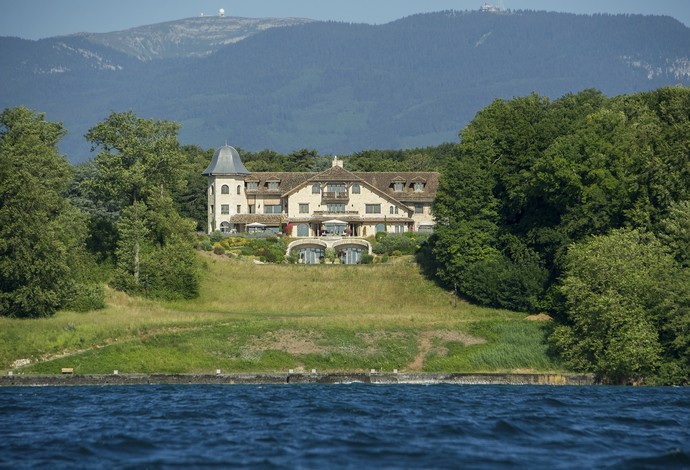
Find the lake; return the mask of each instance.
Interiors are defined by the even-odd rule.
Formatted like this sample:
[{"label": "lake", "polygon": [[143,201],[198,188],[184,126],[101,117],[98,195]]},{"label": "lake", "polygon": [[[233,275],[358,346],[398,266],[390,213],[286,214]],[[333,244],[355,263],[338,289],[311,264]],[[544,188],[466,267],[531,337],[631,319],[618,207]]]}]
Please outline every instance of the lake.
[{"label": "lake", "polygon": [[381,385],[162,385],[83,387],[0,387],[0,468],[438,468],[690,468],[690,388],[559,387],[545,386]]}]

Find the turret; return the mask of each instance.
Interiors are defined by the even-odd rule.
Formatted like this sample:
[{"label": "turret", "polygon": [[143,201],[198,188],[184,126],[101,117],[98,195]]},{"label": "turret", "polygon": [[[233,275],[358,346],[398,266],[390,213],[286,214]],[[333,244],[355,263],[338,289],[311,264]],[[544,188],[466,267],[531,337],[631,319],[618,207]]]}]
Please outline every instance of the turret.
[{"label": "turret", "polygon": [[244,166],[236,149],[226,144],[216,151],[209,165],[201,175],[208,176],[208,233],[218,230],[227,232],[234,228],[230,218],[234,215],[248,212],[244,186],[244,180],[250,173]]}]

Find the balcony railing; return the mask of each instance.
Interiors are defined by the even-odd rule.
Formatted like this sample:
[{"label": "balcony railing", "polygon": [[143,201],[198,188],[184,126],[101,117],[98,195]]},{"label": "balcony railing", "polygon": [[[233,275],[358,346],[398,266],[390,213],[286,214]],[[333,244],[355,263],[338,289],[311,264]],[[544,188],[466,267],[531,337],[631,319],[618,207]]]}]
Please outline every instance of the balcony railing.
[{"label": "balcony railing", "polygon": [[322,202],[345,202],[349,201],[349,192],[333,192],[323,191],[322,194]]},{"label": "balcony railing", "polygon": [[325,210],[323,211],[314,211],[313,210],[312,215],[357,215],[360,213],[357,211],[329,211]]}]

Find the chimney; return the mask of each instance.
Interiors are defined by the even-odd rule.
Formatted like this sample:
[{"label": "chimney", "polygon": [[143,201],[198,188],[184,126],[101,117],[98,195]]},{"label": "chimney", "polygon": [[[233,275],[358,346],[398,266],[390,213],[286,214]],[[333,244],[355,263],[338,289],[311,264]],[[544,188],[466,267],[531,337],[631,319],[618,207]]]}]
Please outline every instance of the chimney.
[{"label": "chimney", "polygon": [[332,167],[339,167],[343,168],[343,160],[338,159],[337,156],[334,156],[332,163]]}]

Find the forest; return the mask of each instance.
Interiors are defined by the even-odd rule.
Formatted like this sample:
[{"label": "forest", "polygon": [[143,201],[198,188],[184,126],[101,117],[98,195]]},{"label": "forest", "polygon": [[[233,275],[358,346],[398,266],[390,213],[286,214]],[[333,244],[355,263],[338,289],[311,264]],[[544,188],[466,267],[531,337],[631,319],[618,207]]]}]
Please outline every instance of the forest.
[{"label": "forest", "polygon": [[[690,367],[690,89],[681,86],[609,98],[594,88],[553,100],[536,94],[493,102],[460,131],[460,142],[406,150],[369,150],[342,157],[351,171],[441,171],[441,184],[433,209],[438,224],[434,235],[418,250],[417,259],[425,273],[458,296],[476,304],[523,312],[549,314],[554,320],[548,339],[551,348],[572,370],[594,372],[616,383],[680,384],[688,381]],[[94,160],[73,166],[57,150],[65,127],[26,107],[7,108],[0,118],[0,315],[15,317],[46,317],[61,309],[88,310],[104,306],[104,284],[131,294],[164,299],[195,298],[203,271],[195,252],[206,217],[206,181],[201,175],[214,150],[179,144],[177,122],[140,118],[132,112],[114,113],[90,129],[85,137],[96,153]],[[269,150],[247,152],[239,149],[249,171],[318,171],[327,167],[331,158],[305,148],[285,155]]]}]

